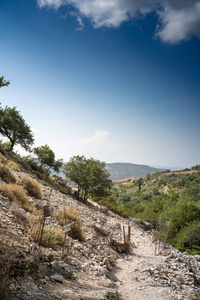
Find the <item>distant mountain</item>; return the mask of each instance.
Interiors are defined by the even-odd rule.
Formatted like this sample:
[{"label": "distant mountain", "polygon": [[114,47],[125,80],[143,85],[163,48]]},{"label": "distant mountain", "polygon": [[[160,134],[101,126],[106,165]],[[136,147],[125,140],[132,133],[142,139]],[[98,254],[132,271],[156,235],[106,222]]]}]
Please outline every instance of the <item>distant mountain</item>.
[{"label": "distant mountain", "polygon": [[111,175],[111,179],[118,179],[128,177],[143,177],[147,175],[147,173],[152,173],[158,171],[162,171],[165,169],[160,169],[148,166],[149,165],[141,165],[129,163],[107,163],[106,166],[106,168]]},{"label": "distant mountain", "polygon": [[[152,173],[158,171],[162,171],[166,169],[164,168],[159,168],[151,167],[147,165],[141,165],[129,163],[106,163],[106,168],[111,175],[110,179],[118,179],[128,177],[143,177],[147,175],[147,173]],[[51,175],[57,175],[63,177],[61,178],[65,178],[65,175],[61,172],[57,173],[52,170],[51,171]]]}]

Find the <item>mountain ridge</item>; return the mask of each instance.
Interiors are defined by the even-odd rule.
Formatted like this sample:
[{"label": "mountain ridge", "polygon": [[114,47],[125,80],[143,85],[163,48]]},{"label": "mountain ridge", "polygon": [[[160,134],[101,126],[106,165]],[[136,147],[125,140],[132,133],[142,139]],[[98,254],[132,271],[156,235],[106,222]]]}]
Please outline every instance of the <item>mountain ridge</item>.
[{"label": "mountain ridge", "polygon": [[143,177],[147,175],[149,173],[153,173],[157,171],[162,171],[165,169],[160,169],[148,166],[148,165],[137,164],[129,163],[124,163],[119,162],[115,163],[106,163],[106,168],[110,174],[112,176],[109,178],[113,179],[117,179],[129,177]]}]

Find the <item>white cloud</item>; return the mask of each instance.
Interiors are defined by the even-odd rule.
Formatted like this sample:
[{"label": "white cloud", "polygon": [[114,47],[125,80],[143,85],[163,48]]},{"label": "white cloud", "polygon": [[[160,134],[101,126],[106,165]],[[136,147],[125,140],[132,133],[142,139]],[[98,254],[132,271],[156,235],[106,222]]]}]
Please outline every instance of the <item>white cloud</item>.
[{"label": "white cloud", "polygon": [[172,44],[176,44],[183,40],[189,39],[192,35],[195,36],[200,37],[200,2],[196,2],[193,6],[189,7],[177,8],[166,6],[165,10],[158,12],[162,26],[158,30],[157,34],[164,42],[168,42]]},{"label": "white cloud", "polygon": [[54,8],[57,9],[64,4],[66,4],[66,1],[60,0],[37,0],[37,2],[39,6],[40,7],[49,6]]},{"label": "white cloud", "polygon": [[39,132],[39,130],[34,128],[31,128],[31,130],[34,134],[35,133]]},{"label": "white cloud", "polygon": [[83,155],[87,157],[88,158],[92,157],[99,160],[108,162],[113,161],[111,162],[122,160],[123,162],[124,158],[126,158],[128,153],[130,152],[130,148],[132,148],[128,145],[122,144],[115,140],[111,134],[110,132],[106,131],[97,130],[94,135],[95,136],[88,137],[84,137],[79,141],[75,143],[71,143],[67,145],[68,153],[69,159],[71,156],[78,155]]},{"label": "white cloud", "polygon": [[79,27],[75,30],[78,31],[84,31],[84,28],[85,26],[80,16],[78,16],[77,18],[79,25]]},{"label": "white cloud", "polygon": [[122,23],[137,17],[142,14],[143,15],[155,11],[159,18],[159,23],[157,27],[156,34],[159,37],[165,42],[175,44],[192,36],[196,36],[200,37],[200,0],[38,0],[38,5],[41,7],[48,6],[56,8],[56,9],[62,5],[66,5],[77,10],[79,17],[78,21],[80,26],[78,30],[83,30],[84,26],[82,19],[84,17],[89,19],[95,28],[102,27],[119,27]]}]

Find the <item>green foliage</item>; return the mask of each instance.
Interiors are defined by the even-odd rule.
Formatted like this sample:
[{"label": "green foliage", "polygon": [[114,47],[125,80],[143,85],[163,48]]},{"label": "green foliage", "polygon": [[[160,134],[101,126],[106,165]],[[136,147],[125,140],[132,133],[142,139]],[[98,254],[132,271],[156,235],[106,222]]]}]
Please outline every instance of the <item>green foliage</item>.
[{"label": "green foliage", "polygon": [[38,158],[39,163],[40,163],[42,168],[46,168],[48,169],[52,168],[54,171],[59,172],[59,171],[63,164],[63,160],[62,159],[58,160],[55,160],[55,155],[53,151],[52,151],[48,145],[43,145],[45,146],[35,147],[33,150],[34,154],[36,154]]},{"label": "green foliage", "polygon": [[175,246],[180,250],[191,249],[193,245],[200,246],[200,218],[199,221],[195,221],[188,224],[188,226],[183,227],[180,232],[180,233],[177,234],[175,241]]},{"label": "green foliage", "polygon": [[146,179],[148,182],[151,178],[151,174],[149,173],[147,173],[146,178]]},{"label": "green foliage", "polygon": [[192,169],[193,170],[195,170],[200,171],[200,165],[195,165],[197,166],[193,166]]},{"label": "green foliage", "polygon": [[131,198],[131,196],[127,194],[123,194],[120,196],[120,200],[125,203],[125,202],[129,202]]},{"label": "green foliage", "polygon": [[16,110],[16,107],[11,108],[7,106],[4,109],[0,107],[0,134],[8,138],[11,144],[10,145],[9,150],[12,151],[14,146],[18,144],[27,151],[30,151],[30,146],[33,144],[34,140],[33,135],[31,131],[31,129],[26,123],[22,116],[21,116],[19,111]]},{"label": "green foliage", "polygon": [[143,179],[140,177],[137,181],[138,187],[140,191],[141,189],[141,187],[143,183]]},{"label": "green foliage", "polygon": [[[41,245],[47,248],[50,248],[55,249],[57,245],[61,246],[64,242],[64,236],[61,229],[56,227],[52,227],[48,225],[45,225],[43,229],[42,239],[41,241]],[[29,230],[29,234],[31,235],[35,242],[39,242],[41,232],[42,228],[42,225],[39,217],[31,217],[29,221],[29,226],[30,226]]]},{"label": "green foliage", "polygon": [[112,181],[109,179],[110,175],[105,168],[105,163],[96,161],[93,159],[87,159],[83,156],[75,156],[70,159],[69,163],[64,164],[64,173],[67,178],[75,182],[78,186],[77,197],[79,199],[81,195],[85,201],[89,195],[95,197],[100,197],[108,195],[112,187]]},{"label": "green foliage", "polygon": [[112,195],[111,195],[106,197],[98,199],[99,204],[100,204],[107,207],[110,210],[115,213],[120,215],[124,217],[128,217],[128,212],[127,214],[124,207],[116,197]]},{"label": "green foliage", "polygon": [[170,221],[169,233],[167,242],[183,251],[191,249],[192,243],[199,245],[199,239],[200,207],[200,172],[198,172],[198,166],[192,168],[193,172],[189,171],[168,173],[163,172],[151,174],[151,181],[147,178],[143,178],[142,189],[138,190],[138,178],[132,186],[127,180],[115,182],[115,187],[113,190],[113,195],[108,199],[101,199],[100,203],[115,212],[130,217],[161,220],[159,219],[162,214],[162,225],[163,227],[166,221]]},{"label": "green foliage", "polygon": [[11,144],[11,142],[3,142],[3,140],[0,140],[0,143],[4,150],[5,149],[7,151],[9,151]]},{"label": "green foliage", "polygon": [[62,245],[64,241],[64,237],[62,231],[58,228],[48,226],[44,226],[43,234],[41,244],[42,246],[54,249],[57,245]]},{"label": "green foliage", "polygon": [[4,76],[1,76],[0,79],[0,88],[6,86],[8,86],[10,83],[10,81],[8,81],[4,80]]}]

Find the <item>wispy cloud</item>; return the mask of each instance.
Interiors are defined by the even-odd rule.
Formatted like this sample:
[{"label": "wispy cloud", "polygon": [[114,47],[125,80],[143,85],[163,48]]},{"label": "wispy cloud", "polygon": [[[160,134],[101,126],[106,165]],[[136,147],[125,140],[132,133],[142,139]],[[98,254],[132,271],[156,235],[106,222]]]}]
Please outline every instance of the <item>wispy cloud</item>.
[{"label": "wispy cloud", "polygon": [[83,155],[87,157],[88,158],[92,157],[100,160],[109,162],[111,157],[113,161],[118,161],[121,157],[121,160],[123,160],[127,153],[128,150],[129,152],[130,147],[129,145],[123,144],[115,140],[115,139],[111,134],[111,133],[107,131],[97,130],[93,136],[88,137],[84,137],[79,141],[75,143],[71,143],[67,145],[68,153],[69,157],[76,155]]},{"label": "wispy cloud", "polygon": [[84,31],[84,28],[85,26],[83,22],[81,17],[79,15],[77,18],[79,25],[78,29],[77,27],[76,30],[77,31]]},{"label": "wispy cloud", "polygon": [[31,128],[31,130],[34,134],[35,133],[39,132],[39,130],[34,128]]},{"label": "wispy cloud", "polygon": [[89,19],[95,28],[104,27],[119,27],[122,23],[133,19],[141,15],[145,15],[153,11],[158,15],[158,24],[156,28],[156,36],[160,38],[162,41],[173,44],[176,44],[183,40],[186,40],[192,36],[200,37],[200,0],[183,0],[179,1],[175,0],[37,0],[40,7],[50,6],[56,9],[63,5],[69,6],[77,11],[79,15],[78,20],[80,26],[76,30],[83,31],[84,27],[83,18],[85,17]]}]

